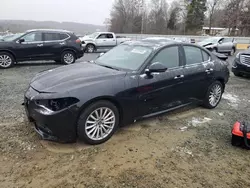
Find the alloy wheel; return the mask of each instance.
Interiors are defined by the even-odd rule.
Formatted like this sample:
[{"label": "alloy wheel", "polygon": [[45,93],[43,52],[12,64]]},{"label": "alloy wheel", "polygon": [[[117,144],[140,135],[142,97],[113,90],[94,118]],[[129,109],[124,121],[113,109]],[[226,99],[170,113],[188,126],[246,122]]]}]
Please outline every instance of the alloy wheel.
[{"label": "alloy wheel", "polygon": [[66,64],[70,64],[74,62],[74,57],[72,53],[66,53],[64,56],[64,61]]},{"label": "alloy wheel", "polygon": [[90,45],[87,47],[87,52],[89,53],[93,53],[95,49],[94,50],[94,46]]},{"label": "alloy wheel", "polygon": [[116,121],[115,114],[111,109],[106,107],[102,107],[95,110],[91,113],[90,114],[87,119],[85,125],[85,132],[88,137],[93,140],[98,141],[103,139],[107,137],[111,133],[115,126]]},{"label": "alloy wheel", "polygon": [[12,60],[10,56],[6,55],[0,55],[0,66],[6,68],[8,67],[12,64]]},{"label": "alloy wheel", "polygon": [[221,98],[222,93],[222,89],[220,85],[219,84],[215,84],[211,89],[209,95],[209,102],[211,106],[215,107],[219,102]]}]

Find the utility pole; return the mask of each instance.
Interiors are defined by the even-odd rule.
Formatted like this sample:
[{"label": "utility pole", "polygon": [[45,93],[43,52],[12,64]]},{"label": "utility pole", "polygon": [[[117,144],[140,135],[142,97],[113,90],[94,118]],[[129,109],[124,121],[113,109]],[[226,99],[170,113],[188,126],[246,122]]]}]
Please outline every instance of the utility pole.
[{"label": "utility pole", "polygon": [[141,0],[141,13],[142,17],[141,24],[141,34],[145,33],[144,32],[144,9],[145,11],[144,7],[145,5],[144,4],[144,0]]}]

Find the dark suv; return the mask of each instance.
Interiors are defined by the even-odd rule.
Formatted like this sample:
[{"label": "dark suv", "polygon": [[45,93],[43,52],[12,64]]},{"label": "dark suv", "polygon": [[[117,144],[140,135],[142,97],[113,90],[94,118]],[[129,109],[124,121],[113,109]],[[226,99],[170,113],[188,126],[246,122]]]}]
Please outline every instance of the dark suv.
[{"label": "dark suv", "polygon": [[24,33],[15,34],[10,37],[4,39],[0,43],[0,68],[8,68],[13,66],[14,62],[26,61],[41,60],[54,60],[57,62],[61,62],[65,64],[70,64],[74,63],[76,59],[83,57],[84,51],[80,39],[73,33],[69,31],[61,30],[41,29],[39,30],[30,30]]},{"label": "dark suv", "polygon": [[237,54],[232,67],[232,72],[233,72],[235,76],[241,76],[243,74],[250,75],[250,48],[247,49],[247,50],[240,52]]}]

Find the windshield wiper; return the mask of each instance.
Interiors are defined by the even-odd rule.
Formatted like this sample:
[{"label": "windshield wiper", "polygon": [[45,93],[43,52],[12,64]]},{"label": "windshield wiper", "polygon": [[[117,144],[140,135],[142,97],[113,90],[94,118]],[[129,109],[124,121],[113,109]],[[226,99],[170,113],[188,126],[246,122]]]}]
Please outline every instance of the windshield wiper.
[{"label": "windshield wiper", "polygon": [[104,65],[98,64],[101,66],[115,70],[120,71],[119,69],[106,65]]}]

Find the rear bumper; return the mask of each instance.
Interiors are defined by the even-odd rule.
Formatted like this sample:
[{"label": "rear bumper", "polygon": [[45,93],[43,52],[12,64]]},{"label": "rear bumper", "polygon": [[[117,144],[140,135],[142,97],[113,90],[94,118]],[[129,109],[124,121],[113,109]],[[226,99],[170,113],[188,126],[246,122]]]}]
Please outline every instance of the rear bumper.
[{"label": "rear bumper", "polygon": [[249,66],[244,64],[240,63],[238,59],[235,59],[233,63],[232,70],[232,72],[237,73],[249,74],[250,76],[250,64]]},{"label": "rear bumper", "polygon": [[78,59],[84,56],[84,54],[85,48],[83,46],[80,51],[78,51],[76,55],[77,59]]}]

